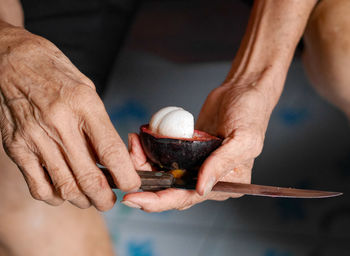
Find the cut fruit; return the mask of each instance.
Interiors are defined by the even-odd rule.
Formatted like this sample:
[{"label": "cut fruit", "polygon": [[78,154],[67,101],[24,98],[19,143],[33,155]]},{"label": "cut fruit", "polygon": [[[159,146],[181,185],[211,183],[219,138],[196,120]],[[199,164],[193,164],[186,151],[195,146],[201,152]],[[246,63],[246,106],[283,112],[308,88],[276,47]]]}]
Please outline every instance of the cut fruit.
[{"label": "cut fruit", "polygon": [[221,145],[222,139],[211,135],[202,131],[194,130],[193,138],[178,138],[166,137],[152,132],[147,124],[140,127],[140,138],[143,149],[146,155],[151,162],[162,169],[168,170],[181,169],[189,171],[197,171],[206,158],[216,149]]}]

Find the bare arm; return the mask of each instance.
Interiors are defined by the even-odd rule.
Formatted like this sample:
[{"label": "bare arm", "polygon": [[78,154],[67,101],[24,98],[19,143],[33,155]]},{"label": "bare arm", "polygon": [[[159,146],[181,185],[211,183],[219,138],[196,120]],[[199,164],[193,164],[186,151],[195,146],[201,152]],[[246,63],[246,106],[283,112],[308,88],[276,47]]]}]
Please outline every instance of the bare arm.
[{"label": "bare arm", "polygon": [[[256,77],[261,75],[264,70],[272,68],[277,76],[283,80],[287,72],[296,47],[304,31],[308,19],[312,10],[318,0],[257,0],[254,4],[249,22],[238,52],[233,62],[232,67],[226,79],[225,83],[230,83],[233,85],[248,80],[256,80]],[[284,84],[280,83],[275,88],[276,94],[274,94],[276,102]]]},{"label": "bare arm", "polygon": [[216,89],[208,98],[202,109],[197,125],[198,127],[218,134],[226,138],[225,142],[202,166],[198,182],[197,191],[201,194],[206,194],[219,179],[227,177],[231,179],[246,182],[250,180],[252,164],[254,160],[261,152],[267,127],[271,113],[281,94],[285,80],[296,46],[302,35],[311,12],[317,0],[255,0],[248,26],[239,50],[233,62],[232,67],[223,85]]},{"label": "bare arm", "polygon": [[2,0],[0,3],[0,20],[8,23],[15,26],[19,26],[23,27],[24,23],[24,19],[23,10],[21,4],[19,0]]},{"label": "bare arm", "polygon": [[[134,207],[138,206],[147,211],[159,211],[171,209],[187,209],[192,205],[207,199],[220,200],[240,196],[210,192],[213,185],[219,180],[245,183],[249,183],[251,179],[251,171],[254,160],[261,152],[268,122],[272,111],[277,102],[282,91],[288,69],[297,44],[301,37],[312,9],[317,0],[256,0],[251,15],[247,29],[238,52],[233,62],[232,67],[224,83],[211,92],[202,108],[196,127],[225,138],[223,145],[218,149],[205,161],[200,170],[196,194],[192,191],[174,190],[169,190],[153,193],[127,194],[123,201],[127,204]],[[134,165],[141,167],[146,165],[139,160],[146,160],[136,136],[132,135],[131,139],[132,151],[131,149],[132,159],[138,159]]]}]

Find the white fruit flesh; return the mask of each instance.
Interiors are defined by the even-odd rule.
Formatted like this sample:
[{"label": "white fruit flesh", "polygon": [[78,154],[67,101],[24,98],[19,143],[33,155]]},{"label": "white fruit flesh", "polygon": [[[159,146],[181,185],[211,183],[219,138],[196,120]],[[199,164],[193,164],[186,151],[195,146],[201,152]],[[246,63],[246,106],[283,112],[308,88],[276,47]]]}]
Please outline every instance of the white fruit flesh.
[{"label": "white fruit flesh", "polygon": [[157,131],[159,124],[165,115],[172,111],[176,110],[181,109],[181,108],[173,106],[169,106],[161,109],[153,115],[149,123],[149,127],[151,131],[156,132],[158,132]]},{"label": "white fruit flesh", "polygon": [[151,131],[157,134],[164,136],[178,138],[192,138],[194,131],[194,120],[193,115],[189,112],[181,108],[177,107],[167,107],[160,110],[153,115],[149,124],[149,127]]}]

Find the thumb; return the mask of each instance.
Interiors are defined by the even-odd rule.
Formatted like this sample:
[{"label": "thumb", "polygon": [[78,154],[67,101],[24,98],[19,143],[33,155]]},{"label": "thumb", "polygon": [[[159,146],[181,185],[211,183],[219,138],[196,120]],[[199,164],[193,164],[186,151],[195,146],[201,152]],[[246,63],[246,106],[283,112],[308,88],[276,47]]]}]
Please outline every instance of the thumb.
[{"label": "thumb", "polygon": [[196,189],[199,194],[204,196],[208,195],[214,185],[223,177],[229,173],[235,170],[235,166],[236,167],[247,159],[249,154],[246,154],[246,149],[243,144],[240,140],[229,137],[224,140],[223,144],[208,157],[204,162],[199,170],[197,186]]}]

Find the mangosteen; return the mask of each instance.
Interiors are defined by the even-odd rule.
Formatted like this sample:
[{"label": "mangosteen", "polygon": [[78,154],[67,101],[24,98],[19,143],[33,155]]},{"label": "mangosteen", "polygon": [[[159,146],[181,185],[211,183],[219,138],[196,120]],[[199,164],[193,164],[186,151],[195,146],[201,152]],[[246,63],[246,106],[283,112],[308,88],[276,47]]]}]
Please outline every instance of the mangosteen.
[{"label": "mangosteen", "polygon": [[[160,110],[153,116],[149,124],[142,125],[140,128],[140,138],[143,149],[149,160],[159,169],[167,171],[171,170],[184,170],[195,174],[206,158],[216,149],[221,145],[222,139],[211,135],[205,132],[194,129],[194,123],[192,114],[178,107],[168,107]],[[178,175],[181,172],[177,171]]]}]

